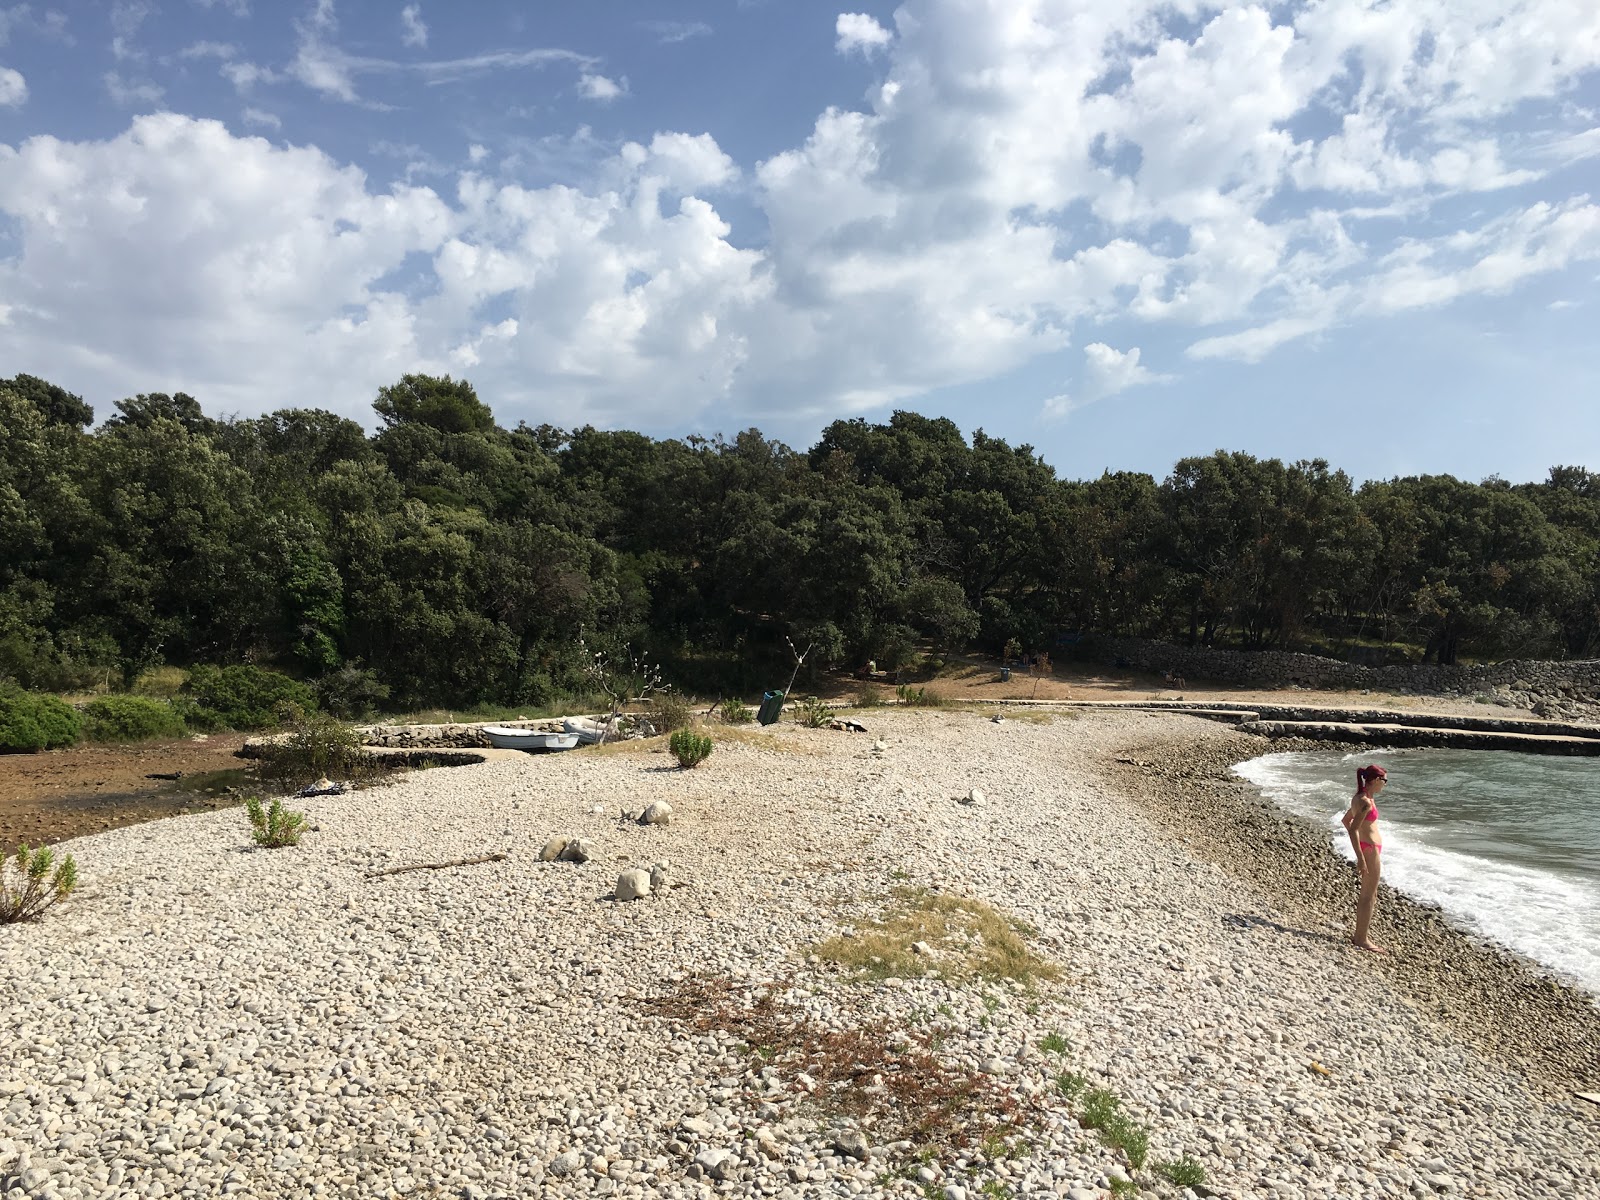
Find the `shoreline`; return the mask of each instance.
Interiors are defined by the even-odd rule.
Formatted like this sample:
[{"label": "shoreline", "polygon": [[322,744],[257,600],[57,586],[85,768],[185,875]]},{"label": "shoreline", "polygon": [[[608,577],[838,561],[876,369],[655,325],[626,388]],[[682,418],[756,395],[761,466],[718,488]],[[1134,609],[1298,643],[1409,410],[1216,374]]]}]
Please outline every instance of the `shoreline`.
[{"label": "shoreline", "polygon": [[1363,749],[1362,745],[1288,739],[1268,740],[1220,729],[1215,732],[1130,743],[1108,757],[1107,771],[1154,822],[1242,882],[1280,904],[1320,934],[1330,934],[1340,952],[1368,963],[1436,1021],[1472,1042],[1478,1049],[1554,1091],[1592,1090],[1600,1076],[1600,996],[1558,978],[1550,968],[1456,926],[1439,908],[1382,883],[1373,935],[1390,953],[1368,956],[1347,945],[1357,885],[1353,867],[1334,852],[1324,831],[1284,810],[1230,768],[1269,753]]}]

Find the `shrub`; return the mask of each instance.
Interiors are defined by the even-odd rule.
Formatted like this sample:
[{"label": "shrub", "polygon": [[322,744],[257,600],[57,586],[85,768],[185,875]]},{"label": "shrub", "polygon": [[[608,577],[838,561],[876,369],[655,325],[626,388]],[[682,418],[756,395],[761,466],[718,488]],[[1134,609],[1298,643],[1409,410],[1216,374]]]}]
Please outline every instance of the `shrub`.
[{"label": "shrub", "polygon": [[660,733],[669,733],[689,727],[693,718],[693,704],[688,698],[672,691],[661,691],[650,698],[651,712],[651,721]]},{"label": "shrub", "polygon": [[316,690],[323,707],[340,718],[356,719],[368,716],[390,695],[390,690],[372,670],[353,664],[346,664],[317,681]]},{"label": "shrub", "polygon": [[858,708],[874,708],[883,706],[882,694],[877,687],[866,685],[859,689],[855,698],[854,705]]},{"label": "shrub", "polygon": [[738,699],[733,699],[725,702],[722,706],[722,721],[729,725],[740,725],[749,723],[754,720],[755,714],[753,709]]},{"label": "shrub", "polygon": [[810,696],[796,703],[796,721],[809,728],[820,728],[826,726],[833,718],[832,710],[826,702],[815,696]]},{"label": "shrub", "polygon": [[201,666],[193,669],[186,687],[196,706],[196,718],[212,726],[248,730],[264,729],[276,725],[279,706],[288,703],[306,711],[316,707],[315,697],[308,686],[281,673],[249,665],[236,665],[227,667]]},{"label": "shrub", "polygon": [[181,715],[167,702],[142,696],[119,694],[103,696],[89,703],[84,709],[84,731],[89,740],[99,742],[122,742],[181,737],[186,731]]},{"label": "shrub", "polygon": [[913,687],[909,685],[902,685],[896,689],[898,698],[903,705],[914,707],[942,707],[945,703],[945,697],[941,694],[925,687]]},{"label": "shrub", "polygon": [[286,810],[279,799],[274,798],[265,810],[259,797],[251,796],[246,799],[246,810],[252,829],[253,839],[257,845],[266,848],[278,848],[297,845],[304,830],[306,820],[303,814]]},{"label": "shrub", "polygon": [[1121,1116],[1120,1100],[1107,1089],[1097,1088],[1088,1092],[1085,1098],[1080,1123],[1086,1128],[1103,1131]]},{"label": "shrub", "polygon": [[689,729],[680,729],[672,734],[669,740],[669,748],[681,768],[693,768],[710,756],[714,747],[710,737]]},{"label": "shrub", "polygon": [[68,746],[78,742],[82,729],[82,722],[78,712],[54,695],[0,690],[0,751],[29,752]]},{"label": "shrub", "polygon": [[8,876],[13,873],[10,863],[10,856],[0,853],[0,923],[11,923],[36,919],[47,909],[62,900],[75,888],[77,880],[75,860],[69,854],[57,865],[52,849],[47,847],[31,850],[24,844],[17,849],[14,873],[18,878],[16,888],[9,881]]},{"label": "shrub", "polygon": [[1204,1184],[1205,1172],[1200,1163],[1186,1155],[1179,1159],[1155,1163],[1152,1170],[1178,1187],[1197,1188]]},{"label": "shrub", "polygon": [[326,777],[348,780],[368,778],[380,769],[380,763],[364,749],[360,736],[351,728],[327,713],[288,706],[282,710],[288,733],[281,739],[262,747],[259,752],[262,776],[287,789],[296,789]]},{"label": "shrub", "polygon": [[1101,1132],[1102,1140],[1105,1144],[1123,1152],[1131,1168],[1136,1171],[1142,1168],[1146,1162],[1149,1148],[1148,1132],[1124,1115],[1118,1114]]}]

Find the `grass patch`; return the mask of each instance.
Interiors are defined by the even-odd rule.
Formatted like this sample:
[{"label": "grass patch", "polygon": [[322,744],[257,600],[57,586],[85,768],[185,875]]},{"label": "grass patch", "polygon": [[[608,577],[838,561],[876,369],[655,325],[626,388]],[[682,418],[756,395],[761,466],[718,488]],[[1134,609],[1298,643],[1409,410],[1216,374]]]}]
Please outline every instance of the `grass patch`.
[{"label": "grass patch", "polygon": [[1044,1036],[1040,1041],[1039,1046],[1042,1051],[1062,1058],[1069,1052],[1070,1046],[1066,1038],[1058,1032],[1053,1032]]},{"label": "grass patch", "polygon": [[[838,936],[815,946],[813,952],[824,959],[876,978],[923,976],[936,973],[949,978],[1011,979],[1026,983],[1059,977],[1059,968],[1031,952],[1024,938],[1034,931],[979,900],[933,893],[921,888],[899,887],[892,894],[892,903],[880,918],[858,927],[853,936]],[[912,946],[920,941],[935,951],[932,955],[918,953]]]},{"label": "grass patch", "polygon": [[[802,1006],[788,1000],[788,984],[776,984],[753,992],[726,979],[700,976],[684,980],[670,993],[646,1003],[656,1013],[698,1031],[723,1033],[739,1044],[754,1069],[774,1066],[791,1091],[804,1096],[826,1117],[846,1120],[872,1132],[873,1141],[910,1140],[931,1158],[946,1151],[978,1146],[1017,1132],[1022,1103],[1001,1079],[952,1066],[936,1054],[936,1036],[931,1031],[897,1028],[882,1020],[845,1028],[825,1027],[811,1020]],[[798,1082],[802,1074],[812,1081],[807,1087]]]},{"label": "grass patch", "polygon": [[180,694],[188,680],[189,674],[186,669],[174,666],[161,666],[148,669],[139,675],[131,690],[134,694],[161,699],[171,700]]},{"label": "grass patch", "polygon": [[944,693],[924,686],[901,685],[896,690],[897,699],[905,707],[927,707],[938,708],[947,706],[950,701]]}]

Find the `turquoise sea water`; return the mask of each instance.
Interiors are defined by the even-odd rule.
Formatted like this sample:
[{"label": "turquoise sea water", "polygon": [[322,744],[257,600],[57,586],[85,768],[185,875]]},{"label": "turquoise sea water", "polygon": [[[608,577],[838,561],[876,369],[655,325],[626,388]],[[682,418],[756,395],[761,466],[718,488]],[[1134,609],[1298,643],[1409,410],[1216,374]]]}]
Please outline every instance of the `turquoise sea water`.
[{"label": "turquoise sea water", "polygon": [[1333,752],[1270,754],[1234,768],[1287,811],[1327,824],[1332,845],[1347,859],[1353,856],[1339,819],[1354,791],[1356,766],[1373,761],[1389,770],[1389,784],[1380,797],[1384,879],[1408,895],[1437,904],[1460,926],[1542,963],[1558,975],[1600,995],[1600,759],[1550,757],[1486,751],[1382,750],[1355,755]]}]

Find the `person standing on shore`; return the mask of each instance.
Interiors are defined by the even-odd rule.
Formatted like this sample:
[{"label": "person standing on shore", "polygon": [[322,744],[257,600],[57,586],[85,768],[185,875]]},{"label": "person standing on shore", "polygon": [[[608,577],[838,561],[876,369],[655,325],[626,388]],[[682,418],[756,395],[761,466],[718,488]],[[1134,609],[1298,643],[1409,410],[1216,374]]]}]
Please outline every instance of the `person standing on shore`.
[{"label": "person standing on shore", "polygon": [[1386,784],[1387,774],[1383,766],[1369,765],[1357,770],[1357,789],[1349,807],[1341,819],[1349,835],[1356,857],[1360,880],[1360,887],[1352,943],[1360,949],[1380,953],[1385,951],[1370,939],[1370,924],[1375,910],[1380,872],[1382,841],[1377,825],[1379,813],[1374,799]]}]

